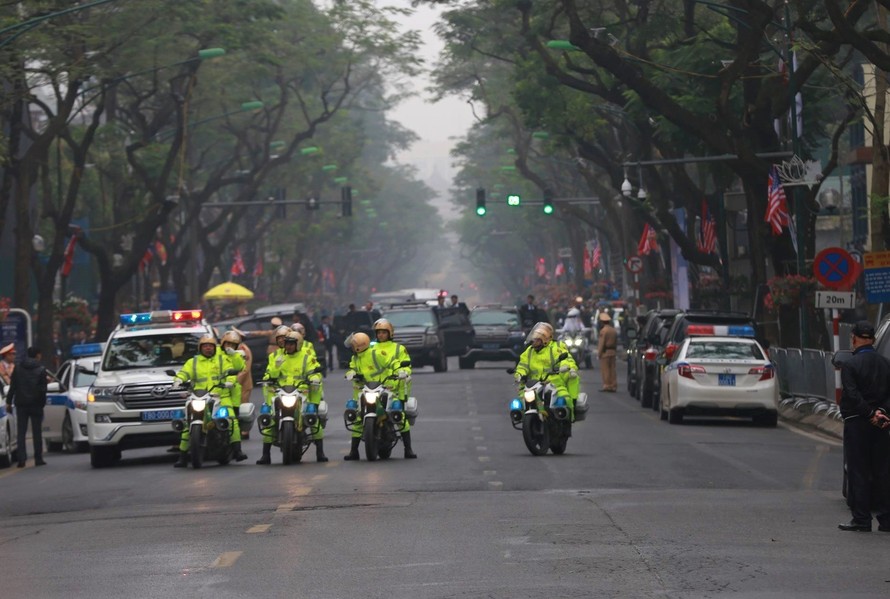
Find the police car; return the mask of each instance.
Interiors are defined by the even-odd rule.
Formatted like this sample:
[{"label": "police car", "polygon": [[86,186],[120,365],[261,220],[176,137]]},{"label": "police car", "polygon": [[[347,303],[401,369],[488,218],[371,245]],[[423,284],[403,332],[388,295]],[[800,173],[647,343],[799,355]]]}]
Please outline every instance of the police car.
[{"label": "police car", "polygon": [[97,468],[110,466],[120,458],[124,449],[169,446],[179,444],[179,434],[172,429],[171,420],[183,417],[187,391],[183,389],[172,389],[172,378],[166,371],[178,371],[186,361],[197,353],[199,339],[206,335],[215,336],[211,326],[205,321],[201,310],[170,310],[120,315],[120,322],[107,341],[96,376],[87,397],[87,433],[92,467]]},{"label": "police car", "polygon": [[738,325],[701,325],[689,324],[687,336],[662,373],[660,415],[671,424],[681,424],[685,416],[714,416],[723,415],[751,417],[755,424],[774,427],[777,423],[779,390],[775,369],[761,345],[755,340],[753,327]]},{"label": "police car", "polygon": [[16,458],[17,446],[17,432],[16,417],[14,413],[6,410],[5,398],[7,389],[6,385],[0,384],[0,467],[9,467]]},{"label": "police car", "polygon": [[88,451],[87,422],[87,397],[89,388],[95,380],[105,343],[92,343],[71,346],[72,359],[65,361],[60,367],[56,376],[58,383],[58,393],[48,393],[43,423],[43,436],[50,451],[83,452]]}]

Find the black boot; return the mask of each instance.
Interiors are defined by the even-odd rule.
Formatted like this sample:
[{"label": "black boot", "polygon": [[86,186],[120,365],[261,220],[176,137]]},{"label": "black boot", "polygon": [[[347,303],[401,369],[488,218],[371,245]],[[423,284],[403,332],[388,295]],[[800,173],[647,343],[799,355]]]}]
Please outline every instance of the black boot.
[{"label": "black boot", "polygon": [[233,444],[233,449],[234,457],[235,461],[240,462],[246,460],[247,456],[242,452],[241,442],[240,441]]},{"label": "black boot", "polygon": [[178,461],[174,464],[174,468],[183,468],[187,467],[188,463],[188,452],[180,451]]},{"label": "black boot", "polygon": [[263,442],[263,450],[262,457],[256,461],[256,464],[261,465],[267,465],[271,464],[271,456],[270,456],[272,444]]},{"label": "black boot", "polygon": [[349,455],[344,456],[344,460],[359,460],[360,458],[358,449],[361,442],[361,438],[357,437],[352,437],[351,442],[351,449]]},{"label": "black boot", "polygon": [[330,460],[324,455],[323,443],[323,439],[319,439],[315,441],[316,451],[316,458],[317,462],[327,462]]},{"label": "black boot", "polygon": [[411,440],[410,431],[402,433],[401,435],[404,446],[404,459],[416,459],[418,456],[412,451],[411,444]]}]

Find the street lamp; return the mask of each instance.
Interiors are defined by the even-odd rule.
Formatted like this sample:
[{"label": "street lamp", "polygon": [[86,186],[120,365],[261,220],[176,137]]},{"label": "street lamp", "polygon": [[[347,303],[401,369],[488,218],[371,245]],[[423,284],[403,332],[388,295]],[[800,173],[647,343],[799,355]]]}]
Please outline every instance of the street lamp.
[{"label": "street lamp", "polygon": [[[631,198],[633,191],[633,187],[630,181],[629,181],[626,168],[624,170],[624,180],[621,185],[620,189],[621,193],[624,197]],[[648,198],[648,194],[643,185],[642,178],[642,172],[638,165],[639,181],[639,186],[637,196],[637,200],[644,201]]]}]

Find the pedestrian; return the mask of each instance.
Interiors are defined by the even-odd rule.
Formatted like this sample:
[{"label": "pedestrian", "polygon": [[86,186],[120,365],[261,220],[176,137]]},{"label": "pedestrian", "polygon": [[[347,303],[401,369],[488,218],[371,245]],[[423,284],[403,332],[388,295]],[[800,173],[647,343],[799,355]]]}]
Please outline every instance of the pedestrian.
[{"label": "pedestrian", "polygon": [[27,357],[22,360],[14,370],[6,399],[7,409],[11,410],[14,404],[17,418],[18,460],[17,467],[23,468],[27,459],[26,440],[28,422],[31,422],[35,462],[36,467],[45,465],[42,455],[42,421],[47,398],[47,370],[41,363],[41,351],[34,346],[27,348]]},{"label": "pedestrian", "polygon": [[335,365],[333,355],[334,351],[334,333],[330,321],[331,321],[330,316],[326,315],[322,317],[320,326],[324,339],[324,346],[328,369],[329,371],[333,371]]},{"label": "pedestrian", "polygon": [[612,392],[617,391],[617,374],[616,370],[617,344],[618,337],[616,329],[611,324],[612,320],[610,315],[606,311],[602,311],[598,317],[600,328],[597,348],[602,374],[602,382],[603,386],[601,391]]},{"label": "pedestrian", "polygon": [[524,331],[530,331],[538,320],[538,309],[533,295],[529,294],[526,299],[526,303],[520,306],[519,313],[522,327]]},{"label": "pedestrian", "polygon": [[0,381],[5,386],[9,386],[11,382],[11,377],[15,367],[16,350],[14,343],[10,343],[0,348]]},{"label": "pedestrian", "polygon": [[868,320],[855,322],[852,333],[853,356],[841,366],[842,393],[840,401],[840,408],[844,423],[843,443],[848,483],[848,500],[853,519],[838,525],[839,530],[867,532],[872,531],[872,511],[876,512],[880,532],[890,532],[890,433],[887,429],[890,425],[890,362],[874,350],[875,329]]}]

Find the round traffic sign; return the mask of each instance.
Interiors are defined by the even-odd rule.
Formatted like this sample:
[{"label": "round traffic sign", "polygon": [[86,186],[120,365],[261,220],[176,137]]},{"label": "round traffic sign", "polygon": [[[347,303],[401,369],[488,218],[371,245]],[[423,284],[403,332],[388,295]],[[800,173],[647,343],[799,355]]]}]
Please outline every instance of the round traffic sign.
[{"label": "round traffic sign", "polygon": [[813,263],[814,276],[821,284],[830,289],[836,290],[848,287],[854,282],[859,273],[852,255],[844,249],[837,247],[830,247],[824,249],[817,254]]},{"label": "round traffic sign", "polygon": [[636,255],[628,257],[625,263],[625,268],[630,272],[636,274],[642,271],[643,267],[643,263],[642,258]]}]

